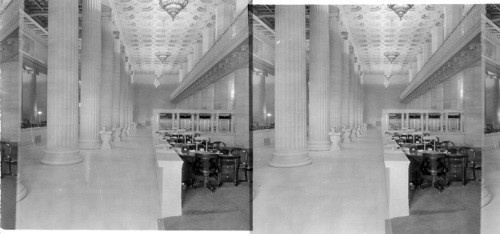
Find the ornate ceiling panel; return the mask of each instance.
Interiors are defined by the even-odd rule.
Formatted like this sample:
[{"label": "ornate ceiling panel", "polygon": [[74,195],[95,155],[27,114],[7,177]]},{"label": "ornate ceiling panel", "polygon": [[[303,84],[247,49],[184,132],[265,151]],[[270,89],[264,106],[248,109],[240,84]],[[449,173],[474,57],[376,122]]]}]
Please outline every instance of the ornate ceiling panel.
[{"label": "ornate ceiling panel", "polygon": [[[432,27],[437,23],[443,23],[443,9],[442,5],[414,5],[404,16],[401,21],[396,13],[391,10],[385,5],[345,5],[340,7],[343,17],[350,32],[349,38],[353,43],[356,49],[357,54],[365,72],[376,73],[384,73],[389,72],[396,73],[406,73],[408,69],[408,64],[415,62],[417,53],[421,50],[422,45],[430,38],[430,32]],[[383,54],[388,51],[396,51],[400,53],[399,57],[391,64]]]},{"label": "ornate ceiling panel", "polygon": [[186,8],[179,13],[175,20],[171,19],[170,15],[160,7],[158,0],[115,0],[116,7],[120,24],[122,29],[122,35],[127,46],[129,55],[136,71],[143,72],[153,72],[162,67],[161,63],[155,55],[155,52],[162,51],[169,51],[171,54],[163,68],[165,72],[176,71],[180,68],[181,64],[187,61],[187,55],[192,52],[192,46],[197,42],[201,40],[201,33],[203,28],[208,27],[214,27],[215,17],[215,6],[223,2],[234,5],[236,0],[190,0]]}]

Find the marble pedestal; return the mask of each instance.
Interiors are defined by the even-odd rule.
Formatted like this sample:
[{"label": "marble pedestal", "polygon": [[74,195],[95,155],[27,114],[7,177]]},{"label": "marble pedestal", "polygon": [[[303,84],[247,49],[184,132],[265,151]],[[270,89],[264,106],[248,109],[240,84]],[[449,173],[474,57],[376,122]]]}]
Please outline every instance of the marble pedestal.
[{"label": "marble pedestal", "polygon": [[331,151],[340,151],[341,149],[341,133],[337,132],[331,132],[329,133],[331,144],[330,152]]},{"label": "marble pedestal", "polygon": [[112,136],[112,131],[105,131],[101,130],[100,133],[101,138],[102,142],[101,149],[110,149],[112,148],[110,143]]},{"label": "marble pedestal", "polygon": [[113,128],[113,142],[120,142],[121,140],[120,136],[121,134],[121,128]]}]

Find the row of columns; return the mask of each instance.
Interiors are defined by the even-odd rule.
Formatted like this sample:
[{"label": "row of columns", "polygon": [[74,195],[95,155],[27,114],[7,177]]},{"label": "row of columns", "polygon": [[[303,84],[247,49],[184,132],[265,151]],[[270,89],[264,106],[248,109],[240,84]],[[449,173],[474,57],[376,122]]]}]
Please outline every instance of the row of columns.
[{"label": "row of columns", "polygon": [[[114,32],[109,8],[102,8],[101,1],[97,0],[84,1],[82,27],[81,81],[79,82],[78,66],[78,3],[74,1],[54,0],[49,5],[49,11],[48,64],[47,107],[47,148],[41,161],[45,164],[54,165],[66,165],[82,162],[83,158],[79,155],[79,149],[95,149],[100,148],[99,129],[129,124],[132,122],[132,90],[130,72],[119,38],[119,34]],[[79,83],[81,94],[79,103]]]},{"label": "row of columns", "polygon": [[[269,165],[276,167],[294,167],[310,164],[311,160],[308,155],[308,150],[330,150],[329,133],[331,127],[339,130],[344,126],[353,127],[362,122],[362,89],[360,77],[361,72],[356,60],[353,49],[347,38],[347,32],[343,32],[341,24],[338,19],[338,9],[332,8],[332,16],[330,16],[330,6],[322,5],[312,5],[310,9],[310,61],[309,86],[306,77],[306,43],[305,6],[276,6],[275,47],[275,114],[275,151]],[[307,89],[309,87],[309,109],[306,101]],[[309,115],[309,124],[307,125],[307,115]]]}]

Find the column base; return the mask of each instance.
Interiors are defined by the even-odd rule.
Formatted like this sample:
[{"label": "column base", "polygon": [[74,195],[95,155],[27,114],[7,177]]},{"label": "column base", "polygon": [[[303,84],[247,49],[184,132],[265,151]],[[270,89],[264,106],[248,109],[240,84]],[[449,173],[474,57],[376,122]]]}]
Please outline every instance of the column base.
[{"label": "column base", "polygon": [[97,140],[80,140],[79,143],[79,147],[82,149],[97,149],[101,148],[101,145],[99,141]]},{"label": "column base", "polygon": [[83,162],[83,157],[79,154],[79,150],[54,151],[50,150],[44,150],[45,154],[46,155],[42,156],[41,162],[42,164],[51,165],[68,165],[75,164]]},{"label": "column base", "polygon": [[308,155],[308,151],[304,151],[306,152],[283,153],[274,153],[272,158],[270,162],[269,161],[269,166],[274,167],[286,168],[295,167],[305,166],[310,164],[313,162],[312,161]]},{"label": "column base", "polygon": [[16,202],[20,202],[22,200],[27,196],[28,192],[27,188],[19,181],[19,178],[17,181],[17,189],[16,198]]},{"label": "column base", "polygon": [[308,142],[308,149],[311,151],[326,151],[330,150],[331,144],[329,141],[323,141],[319,142]]}]

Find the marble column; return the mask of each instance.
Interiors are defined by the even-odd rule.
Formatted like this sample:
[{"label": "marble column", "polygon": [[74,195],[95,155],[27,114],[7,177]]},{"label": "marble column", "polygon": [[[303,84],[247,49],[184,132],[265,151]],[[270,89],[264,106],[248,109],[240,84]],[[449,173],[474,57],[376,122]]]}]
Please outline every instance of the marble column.
[{"label": "marble column", "polygon": [[349,64],[349,48],[348,33],[346,32],[342,32],[343,41],[342,60],[342,104],[341,102],[342,108],[342,125],[348,125],[349,123],[349,89],[350,85],[349,80],[349,71],[350,73]]},{"label": "marble column", "polygon": [[354,75],[355,77],[354,70],[354,48],[351,44],[349,47],[349,82],[349,90],[348,99],[349,107],[348,105],[349,113],[348,123],[350,126],[354,124],[354,104],[355,106],[354,99]]},{"label": "marble column", "polygon": [[81,62],[82,66],[81,73],[81,98],[80,121],[80,138],[79,140],[80,148],[87,149],[96,149],[100,148],[99,138],[100,124],[100,99],[101,77],[101,0],[89,0],[83,2],[82,38]]},{"label": "marble column", "polygon": [[109,131],[112,126],[112,108],[113,80],[113,53],[114,43],[112,27],[111,10],[110,8],[103,5],[102,12],[102,19],[101,50],[101,60],[102,64],[101,69],[101,79],[100,102],[100,127],[106,127]]},{"label": "marble column", "polygon": [[182,66],[179,70],[178,84],[179,83],[181,83],[185,77],[186,75],[186,70],[184,65],[182,65]]},{"label": "marble column", "polygon": [[125,119],[125,95],[126,91],[125,76],[126,76],[125,69],[125,64],[124,60],[125,56],[124,51],[124,47],[122,44],[121,48],[120,67],[119,79],[119,83],[118,86],[120,87],[119,102],[119,121],[120,125],[122,125],[126,124]]},{"label": "marble column", "polygon": [[444,28],[442,23],[436,23],[431,29],[431,38],[432,44],[431,48],[432,54],[436,52],[438,48],[442,45],[444,37]]},{"label": "marble column", "polygon": [[234,125],[235,129],[235,146],[245,148],[250,147],[250,135],[249,129],[250,123],[250,106],[251,102],[250,97],[250,71],[248,67],[246,67],[234,71],[234,96],[233,109],[235,112],[234,118],[236,124]]},{"label": "marble column", "polygon": [[426,40],[422,46],[422,68],[425,65],[431,56],[432,55],[431,48],[431,42],[428,40]]},{"label": "marble column", "polygon": [[232,5],[222,2],[222,3],[215,7],[215,16],[216,14],[215,23],[215,41],[225,32],[230,25],[231,24],[232,16],[234,8]]},{"label": "marble column", "polygon": [[446,39],[454,29],[462,18],[461,9],[462,5],[458,4],[445,4],[444,6],[443,4],[444,10],[444,34],[445,32],[444,38]]},{"label": "marble column", "polygon": [[79,153],[78,144],[78,114],[79,110],[78,93],[78,29],[78,1],[54,0],[50,2],[48,9],[48,24],[50,31],[48,38],[48,51],[47,118],[47,146],[45,152],[41,160],[42,164],[55,165],[68,165],[82,162],[84,160]]},{"label": "marble column", "polygon": [[342,69],[343,71],[342,63],[342,59],[343,41],[341,37],[339,15],[339,9],[332,7],[334,10],[334,15],[330,19],[330,26],[329,30],[330,38],[330,68],[329,96],[330,102],[329,101],[330,121],[330,128],[335,128],[336,131],[340,131],[342,128]]},{"label": "marble column", "polygon": [[420,72],[421,68],[422,69],[424,61],[423,60],[423,56],[422,51],[418,51],[420,52],[417,52],[416,58],[417,68],[417,72]]},{"label": "marble column", "polygon": [[310,52],[309,87],[309,134],[308,149],[315,151],[325,151],[330,149],[329,130],[329,94],[328,90],[329,84],[330,59],[329,50],[324,48],[329,48],[329,33],[324,33],[329,31],[329,5],[311,5],[310,10]]},{"label": "marble column", "polygon": [[265,102],[266,98],[265,87],[265,76],[263,72],[257,71],[259,72],[253,72],[253,85],[252,94],[253,100],[252,102],[253,106],[252,110],[253,114],[252,113],[253,119],[253,123],[257,123],[260,125],[264,125],[265,123],[265,113],[266,115],[265,108]]},{"label": "marble column", "polygon": [[211,26],[207,25],[206,27],[202,29],[203,51],[203,55],[206,54],[213,45],[215,40],[215,30],[213,26]]},{"label": "marble column", "polygon": [[189,74],[193,68],[195,63],[193,53],[189,53],[187,56],[187,74]]},{"label": "marble column", "polygon": [[294,167],[307,165],[312,162],[308,155],[306,141],[307,137],[306,130],[306,115],[307,111],[306,94],[306,50],[305,5],[276,5],[276,19],[275,34],[276,38],[275,53],[275,122],[275,151],[269,165],[275,167]]},{"label": "marble column", "polygon": [[119,126],[120,122],[120,79],[121,71],[120,73],[121,59],[121,43],[119,38],[120,36],[118,31],[115,31],[114,34],[113,60],[112,89],[113,87],[112,97],[112,124]]}]

